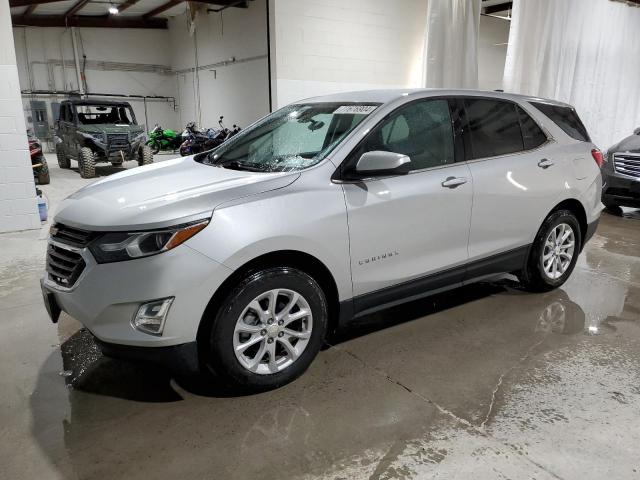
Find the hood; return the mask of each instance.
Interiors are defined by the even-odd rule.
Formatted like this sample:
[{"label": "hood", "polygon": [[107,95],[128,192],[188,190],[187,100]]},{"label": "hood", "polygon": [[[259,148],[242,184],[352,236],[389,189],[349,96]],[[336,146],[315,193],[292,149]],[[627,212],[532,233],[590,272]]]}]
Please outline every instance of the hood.
[{"label": "hood", "polygon": [[618,153],[640,153],[640,135],[631,135],[609,149],[608,154]]},{"label": "hood", "polygon": [[234,170],[201,164],[189,156],[133,169],[107,177],[81,189],[61,202],[54,221],[74,227],[89,230],[105,231],[160,228],[187,222],[211,215],[215,207],[223,203],[243,197],[257,194],[287,186],[300,176],[299,172],[258,173]]},{"label": "hood", "polygon": [[94,125],[78,125],[77,129],[81,132],[90,133],[115,134],[142,133],[144,130],[142,126],[138,125],[116,124],[96,124]]}]

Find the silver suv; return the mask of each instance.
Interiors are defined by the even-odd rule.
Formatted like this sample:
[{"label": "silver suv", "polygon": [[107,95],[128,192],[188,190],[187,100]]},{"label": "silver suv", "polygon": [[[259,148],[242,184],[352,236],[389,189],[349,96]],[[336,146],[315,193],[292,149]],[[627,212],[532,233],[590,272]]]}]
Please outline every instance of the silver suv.
[{"label": "silver suv", "polygon": [[541,111],[550,104],[578,126],[583,125],[571,107],[546,100],[491,92],[443,90],[399,90],[346,93],[311,99],[287,106],[260,120],[217,149],[190,157],[172,160],[112,175],[74,193],[60,205],[49,240],[46,273],[42,282],[45,303],[55,322],[63,309],[84,324],[108,355],[146,357],[177,350],[196,356],[200,366],[237,385],[256,390],[276,387],[295,379],[310,365],[329,333],[353,319],[387,307],[506,272],[516,274],[527,290],[538,292],[555,288],[566,282],[586,241],[594,234],[601,210],[600,152],[589,141],[579,140]]}]

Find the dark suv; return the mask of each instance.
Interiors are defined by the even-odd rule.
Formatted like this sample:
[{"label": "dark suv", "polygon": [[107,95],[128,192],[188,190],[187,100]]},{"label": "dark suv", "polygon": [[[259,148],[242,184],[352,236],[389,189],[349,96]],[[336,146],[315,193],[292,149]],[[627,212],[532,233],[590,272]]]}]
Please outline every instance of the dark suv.
[{"label": "dark suv", "polygon": [[56,152],[60,168],[70,168],[72,158],[78,162],[79,172],[83,178],[91,178],[95,176],[96,163],[107,162],[117,166],[128,160],[137,160],[139,165],[145,165],[153,162],[153,155],[149,147],[145,145],[145,135],[144,128],[137,124],[134,112],[128,102],[112,102],[96,100],[77,99],[61,102],[56,134]]},{"label": "dark suv", "polygon": [[620,206],[640,208],[640,128],[637,128],[634,133],[609,149],[606,156],[606,161],[602,167],[603,189],[602,202],[609,208]]}]

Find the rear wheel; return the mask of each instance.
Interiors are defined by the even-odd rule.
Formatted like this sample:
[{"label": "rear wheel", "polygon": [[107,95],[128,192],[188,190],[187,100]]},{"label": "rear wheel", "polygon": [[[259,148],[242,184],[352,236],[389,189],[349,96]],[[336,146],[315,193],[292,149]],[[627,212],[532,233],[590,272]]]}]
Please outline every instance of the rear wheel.
[{"label": "rear wheel", "polygon": [[56,154],[58,163],[60,168],[62,169],[66,169],[70,168],[70,159],[66,156],[63,145],[61,143],[57,143],[59,144],[56,144]]},{"label": "rear wheel", "polygon": [[80,174],[82,178],[94,178],[96,174],[95,169],[95,158],[94,154],[90,148],[84,147],[80,149],[79,156],[79,168]]},{"label": "rear wheel", "polygon": [[138,154],[138,162],[139,166],[147,165],[153,163],[153,154],[151,149],[148,145],[144,145],[140,147]]},{"label": "rear wheel", "polygon": [[294,380],[306,370],[319,351],[323,343],[328,321],[327,305],[324,293],[315,280],[301,270],[285,267],[264,269],[248,276],[226,297],[213,320],[207,347],[206,364],[211,370],[237,386],[253,391],[267,390],[281,386]]},{"label": "rear wheel", "polygon": [[50,184],[50,174],[46,160],[43,156],[39,161],[42,165],[38,168],[36,172],[37,178],[38,183],[41,185]]},{"label": "rear wheel", "polygon": [[153,155],[158,154],[161,148],[161,146],[159,142],[155,140],[150,140],[146,142],[146,145],[150,148]]},{"label": "rear wheel", "polygon": [[537,292],[549,291],[562,285],[568,278],[574,269],[581,247],[581,235],[578,220],[572,212],[567,210],[561,210],[551,214],[542,225],[532,245],[526,265],[520,275],[520,279],[525,288],[530,291]]}]

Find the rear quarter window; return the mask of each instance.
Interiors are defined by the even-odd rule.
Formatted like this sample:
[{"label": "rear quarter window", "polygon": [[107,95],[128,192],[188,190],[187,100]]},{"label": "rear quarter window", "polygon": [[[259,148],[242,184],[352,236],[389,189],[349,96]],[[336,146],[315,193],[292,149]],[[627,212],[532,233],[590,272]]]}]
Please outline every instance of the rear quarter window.
[{"label": "rear quarter window", "polygon": [[549,118],[568,135],[576,140],[587,142],[591,141],[585,127],[574,109],[570,107],[534,102],[529,102]]}]

